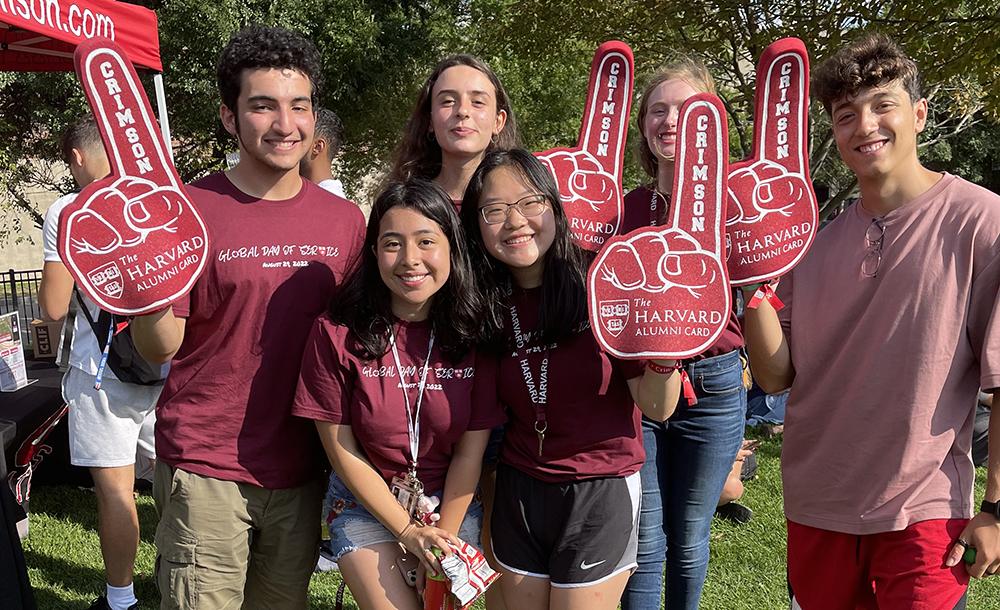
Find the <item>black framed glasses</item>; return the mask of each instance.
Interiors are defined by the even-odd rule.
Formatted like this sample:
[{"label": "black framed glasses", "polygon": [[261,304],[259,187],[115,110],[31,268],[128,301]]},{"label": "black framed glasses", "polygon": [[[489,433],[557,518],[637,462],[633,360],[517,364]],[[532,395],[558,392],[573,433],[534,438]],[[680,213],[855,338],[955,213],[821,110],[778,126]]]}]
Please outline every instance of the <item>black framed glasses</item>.
[{"label": "black framed glasses", "polygon": [[526,218],[535,217],[540,215],[549,207],[546,196],[541,194],[533,194],[524,197],[513,203],[494,203],[481,207],[479,211],[487,224],[499,224],[505,222],[509,215],[512,209],[516,208],[521,215]]},{"label": "black framed glasses", "polygon": [[866,244],[866,253],[862,263],[862,272],[864,276],[872,278],[877,277],[877,273],[880,267],[885,230],[885,226],[884,222],[880,217],[873,218],[865,234]]}]

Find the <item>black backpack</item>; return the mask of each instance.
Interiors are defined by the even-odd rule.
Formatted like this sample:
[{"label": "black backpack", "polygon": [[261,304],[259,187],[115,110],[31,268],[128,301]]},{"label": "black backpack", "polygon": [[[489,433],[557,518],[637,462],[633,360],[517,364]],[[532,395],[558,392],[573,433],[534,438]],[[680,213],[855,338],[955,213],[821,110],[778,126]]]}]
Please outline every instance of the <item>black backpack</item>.
[{"label": "black backpack", "polygon": [[[107,364],[121,382],[147,386],[162,385],[164,380],[161,374],[161,366],[149,363],[138,353],[133,342],[130,326],[114,333],[111,342]],[[90,312],[79,291],[74,289],[81,309],[96,337],[100,348],[105,348],[101,342],[108,334],[111,326],[125,320],[102,309],[96,322],[92,317]]]}]

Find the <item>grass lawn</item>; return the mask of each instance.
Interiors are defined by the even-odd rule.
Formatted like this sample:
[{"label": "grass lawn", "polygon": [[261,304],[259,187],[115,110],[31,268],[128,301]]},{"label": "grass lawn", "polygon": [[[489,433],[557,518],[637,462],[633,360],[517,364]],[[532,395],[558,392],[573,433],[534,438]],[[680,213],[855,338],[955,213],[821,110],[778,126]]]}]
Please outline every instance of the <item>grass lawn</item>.
[{"label": "grass lawn", "polygon": [[[765,440],[758,452],[760,468],[757,479],[748,484],[743,503],[754,510],[754,518],[749,525],[736,526],[717,520],[713,525],[710,570],[702,601],[702,608],[714,610],[776,610],[787,608],[784,555],[785,551],[784,519],[782,513],[780,475],[778,470],[780,445],[778,440]],[[103,589],[102,564],[96,532],[95,500],[90,492],[67,487],[35,487],[31,501],[31,527],[25,550],[31,580],[40,609],[83,609]],[[137,566],[137,593],[145,608],[157,608],[158,595],[151,578],[154,556],[153,537],[155,514],[151,497],[142,495],[138,500],[142,535]],[[339,582],[337,573],[314,574],[310,589],[310,608],[333,609]],[[972,583],[968,607],[972,610],[1000,610],[1000,577]],[[976,497],[981,499],[984,471],[978,469]],[[344,608],[356,608],[347,594]]]}]

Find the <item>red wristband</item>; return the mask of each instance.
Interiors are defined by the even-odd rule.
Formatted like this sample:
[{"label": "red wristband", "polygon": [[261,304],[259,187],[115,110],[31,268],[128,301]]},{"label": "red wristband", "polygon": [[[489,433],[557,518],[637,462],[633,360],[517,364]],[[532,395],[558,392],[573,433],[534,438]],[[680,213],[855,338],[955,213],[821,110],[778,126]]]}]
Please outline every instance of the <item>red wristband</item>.
[{"label": "red wristband", "polygon": [[746,309],[755,309],[765,300],[769,302],[776,311],[780,310],[785,306],[779,298],[773,288],[774,285],[765,283],[760,285],[756,290],[746,305]]},{"label": "red wristband", "polygon": [[679,369],[680,367],[679,363],[675,362],[674,366],[667,366],[661,365],[651,360],[648,360],[645,367],[657,374],[668,375]]},{"label": "red wristband", "polygon": [[688,404],[691,405],[697,404],[698,400],[692,383],[681,361],[675,361],[674,366],[664,366],[650,360],[646,360],[646,368],[658,374],[669,375],[675,371],[679,371],[682,387],[682,393]]}]

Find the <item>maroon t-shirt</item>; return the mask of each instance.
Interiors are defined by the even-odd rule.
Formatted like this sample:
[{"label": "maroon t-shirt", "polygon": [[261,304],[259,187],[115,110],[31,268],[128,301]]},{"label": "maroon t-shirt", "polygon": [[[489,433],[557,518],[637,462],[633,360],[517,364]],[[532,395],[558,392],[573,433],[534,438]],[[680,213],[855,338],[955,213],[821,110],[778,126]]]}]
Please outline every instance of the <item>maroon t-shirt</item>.
[{"label": "maroon t-shirt", "polygon": [[[661,220],[667,218],[666,199],[662,196],[657,198],[655,211],[651,210],[653,198],[653,191],[645,186],[640,186],[627,194],[624,198],[624,213],[619,231],[619,235],[624,235],[638,228],[651,226],[651,222],[654,217]],[[740,323],[735,310],[737,299],[733,299],[733,309],[730,314],[726,327],[715,343],[702,353],[686,360],[695,361],[728,353],[734,350],[741,348],[744,344]]]},{"label": "maroon t-shirt", "polygon": [[[350,426],[366,456],[387,483],[395,476],[406,472],[411,457],[402,383],[409,398],[411,414],[415,416],[419,385],[428,351],[431,326],[429,322],[398,323],[393,327],[402,374],[398,370],[391,348],[378,360],[361,360],[346,347],[350,331],[324,317],[315,322],[303,358],[299,382],[292,413],[298,416]],[[436,342],[432,351],[420,413],[418,477],[430,493],[442,490],[455,447],[466,431],[490,429],[502,423],[505,418],[497,400],[496,359],[470,351],[459,363],[446,360]]]},{"label": "maroon t-shirt", "polygon": [[[626,476],[638,471],[644,460],[641,429],[641,412],[635,405],[625,380],[642,375],[643,362],[618,360],[603,353],[589,328],[548,347],[549,354],[545,414],[547,424],[542,457],[538,457],[538,436],[535,430],[536,412],[521,364],[522,353],[526,351],[532,380],[536,388],[542,384],[541,368],[546,346],[539,343],[534,332],[538,322],[541,288],[527,290],[515,289],[512,296],[522,331],[527,337],[526,349],[516,353],[512,351],[503,353],[500,360],[499,393],[502,404],[510,409],[501,456],[501,461],[542,481],[551,482],[577,481],[591,478]],[[508,335],[513,341],[513,329],[508,325]]]},{"label": "maroon t-shirt", "polygon": [[325,308],[346,267],[358,253],[363,240],[363,218],[358,208],[303,179],[301,191],[291,199],[279,201],[258,200],[240,191],[220,172],[186,187],[204,219],[210,238],[210,259],[190,294],[173,305],[175,316],[187,318],[184,341],[174,358],[157,407],[156,457],[175,467],[205,476],[277,489],[301,485],[319,472],[323,463],[313,425],[290,415],[303,348],[314,320]]}]

